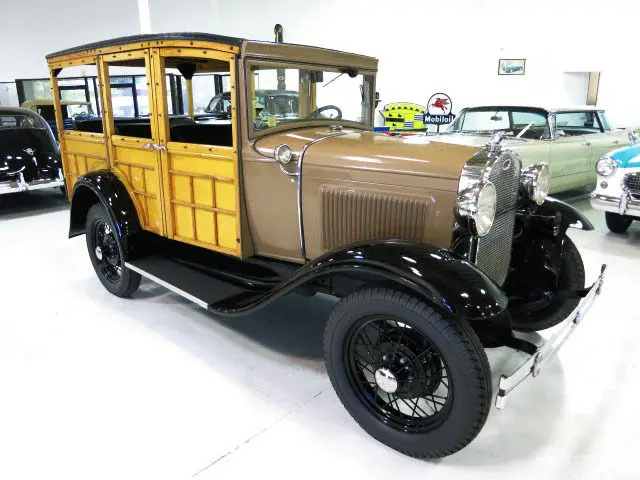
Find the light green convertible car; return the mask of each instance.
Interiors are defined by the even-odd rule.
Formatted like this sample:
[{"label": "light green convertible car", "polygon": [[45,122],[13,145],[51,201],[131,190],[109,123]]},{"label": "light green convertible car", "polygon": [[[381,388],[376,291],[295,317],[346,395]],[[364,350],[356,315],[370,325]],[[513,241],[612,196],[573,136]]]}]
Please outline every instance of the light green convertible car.
[{"label": "light green convertible car", "polygon": [[506,136],[502,143],[503,147],[512,149],[520,155],[524,166],[545,161],[549,165],[551,173],[551,182],[550,193],[585,188],[592,191],[596,181],[595,164],[602,155],[612,150],[631,143],[627,131],[612,129],[606,118],[603,110],[592,107],[581,107],[562,109],[551,109],[516,106],[483,106],[463,109],[448,129],[434,138],[444,142],[478,146],[488,144],[491,136],[498,132],[503,132]]}]

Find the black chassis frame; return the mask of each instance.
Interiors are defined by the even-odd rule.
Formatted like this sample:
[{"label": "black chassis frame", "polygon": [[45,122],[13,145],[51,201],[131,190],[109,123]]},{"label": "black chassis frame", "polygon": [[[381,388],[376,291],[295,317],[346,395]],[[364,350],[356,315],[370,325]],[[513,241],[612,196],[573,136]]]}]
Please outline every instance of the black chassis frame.
[{"label": "black chassis frame", "polygon": [[[253,313],[281,296],[293,292],[310,295],[320,292],[342,297],[364,285],[391,287],[417,296],[456,319],[465,319],[474,329],[485,347],[508,346],[533,354],[536,345],[517,339],[513,334],[510,321],[510,303],[518,303],[519,308],[526,308],[528,295],[533,286],[542,286],[553,293],[557,292],[560,252],[569,226],[593,231],[593,225],[579,212],[568,204],[549,197],[539,206],[524,197],[518,199],[511,269],[504,286],[500,287],[467,259],[472,233],[460,228],[454,232],[451,250],[394,239],[370,241],[341,247],[302,265],[257,257],[241,260],[222,254],[177,242],[146,232],[141,228],[134,205],[125,187],[112,172],[105,170],[92,172],[80,178],[74,187],[71,198],[69,238],[84,234],[88,209],[99,201],[108,213],[121,243],[126,263],[150,256],[168,258],[196,272],[238,287],[237,293],[207,303],[207,309],[221,316],[237,317]],[[583,296],[586,291],[557,293],[575,297]]]}]

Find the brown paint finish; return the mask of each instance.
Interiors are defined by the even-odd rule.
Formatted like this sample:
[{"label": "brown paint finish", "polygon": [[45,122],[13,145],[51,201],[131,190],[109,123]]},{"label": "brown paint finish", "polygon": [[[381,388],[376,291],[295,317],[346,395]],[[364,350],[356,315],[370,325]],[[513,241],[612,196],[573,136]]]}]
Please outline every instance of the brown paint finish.
[{"label": "brown paint finish", "polygon": [[[422,241],[444,247],[450,246],[459,177],[463,166],[477,151],[477,147],[433,142],[427,137],[393,137],[361,130],[334,130],[316,127],[268,135],[256,141],[251,151],[244,149],[243,160],[246,204],[256,253],[301,261],[298,225],[297,191],[296,178],[283,173],[274,158],[274,148],[281,144],[289,145],[296,157],[285,169],[293,173],[301,152],[307,147],[302,160],[302,209],[306,256],[310,260],[336,246],[322,241],[326,237],[347,239],[354,241],[388,235]],[[340,212],[333,221],[323,209],[323,195],[329,188],[346,192],[345,208],[353,208],[353,215],[347,219]],[[415,231],[417,221],[425,227],[418,236]],[[367,221],[371,228],[357,227]],[[347,200],[351,193],[355,200]],[[356,197],[364,199],[360,204]]]},{"label": "brown paint finish", "polygon": [[372,57],[316,47],[283,43],[245,41],[242,48],[242,54],[243,58],[267,59],[276,61],[293,62],[342,67],[348,67],[367,70],[377,71],[378,61],[376,58]]},{"label": "brown paint finish", "polygon": [[[455,146],[429,141],[427,137],[395,137],[367,132],[350,132],[344,135],[323,140],[309,147],[303,158],[302,192],[303,218],[307,258],[313,258],[327,251],[329,245],[323,245],[323,237],[332,236],[337,232],[326,232],[327,228],[351,230],[347,237],[352,241],[391,236],[413,240],[417,239],[438,246],[449,247],[454,223],[454,208],[459,178],[463,165],[478,151],[475,147]],[[346,208],[353,210],[350,218],[339,214],[334,219],[328,218],[329,212],[323,208],[323,193],[329,188],[338,188],[351,193],[352,199],[348,200]],[[424,226],[423,231],[416,233],[416,222]],[[357,201],[356,196],[365,199]]]}]

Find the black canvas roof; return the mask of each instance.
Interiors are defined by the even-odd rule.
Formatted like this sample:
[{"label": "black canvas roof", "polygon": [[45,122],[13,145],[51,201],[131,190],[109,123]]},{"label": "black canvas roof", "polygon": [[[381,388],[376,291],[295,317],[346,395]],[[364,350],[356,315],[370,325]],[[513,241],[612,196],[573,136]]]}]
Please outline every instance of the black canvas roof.
[{"label": "black canvas roof", "polygon": [[142,34],[122,37],[90,43],[52,53],[46,56],[46,58],[54,57],[96,49],[139,42],[147,42],[169,40],[183,40],[208,41],[237,46],[241,45],[244,39],[207,33],[193,32],[174,32],[172,33]]}]

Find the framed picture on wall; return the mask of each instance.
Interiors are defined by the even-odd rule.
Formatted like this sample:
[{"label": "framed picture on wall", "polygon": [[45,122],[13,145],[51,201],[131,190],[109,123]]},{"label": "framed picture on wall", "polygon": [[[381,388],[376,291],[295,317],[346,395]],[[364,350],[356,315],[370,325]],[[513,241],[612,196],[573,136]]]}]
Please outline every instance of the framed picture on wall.
[{"label": "framed picture on wall", "polygon": [[498,75],[525,75],[525,65],[526,59],[499,59],[499,66]]}]

